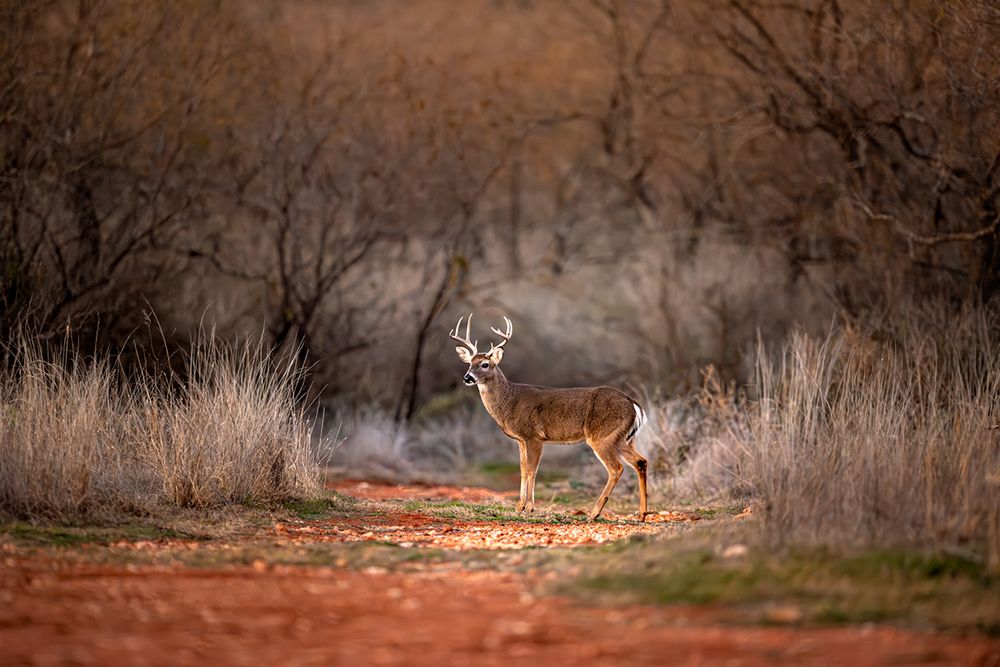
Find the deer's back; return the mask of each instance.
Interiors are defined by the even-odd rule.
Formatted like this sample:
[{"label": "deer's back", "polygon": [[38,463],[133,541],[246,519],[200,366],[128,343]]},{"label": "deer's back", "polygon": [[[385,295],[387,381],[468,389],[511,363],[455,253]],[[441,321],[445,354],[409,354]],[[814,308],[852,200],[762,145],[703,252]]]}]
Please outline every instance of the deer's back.
[{"label": "deer's back", "polygon": [[635,417],[634,401],[625,393],[610,387],[553,388],[531,385],[517,384],[513,386],[515,396],[511,420],[506,426],[511,435],[528,439],[537,439],[552,442],[576,442],[593,438],[600,439],[630,427]]}]

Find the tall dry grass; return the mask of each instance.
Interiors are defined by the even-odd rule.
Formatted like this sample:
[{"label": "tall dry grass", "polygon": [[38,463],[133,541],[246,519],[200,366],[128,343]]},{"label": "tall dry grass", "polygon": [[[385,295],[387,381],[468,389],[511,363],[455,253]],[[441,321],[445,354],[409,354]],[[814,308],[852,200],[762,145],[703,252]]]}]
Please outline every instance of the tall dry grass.
[{"label": "tall dry grass", "polygon": [[847,330],[818,340],[801,333],[793,334],[778,359],[759,351],[756,367],[757,404],[753,415],[751,436],[741,443],[748,453],[746,475],[765,502],[765,528],[771,539],[816,542],[845,541],[869,544],[904,543],[937,546],[985,546],[993,562],[1000,562],[1000,536],[997,532],[1000,503],[1000,354],[995,319],[980,313],[951,318],[910,316],[887,324],[877,335]]},{"label": "tall dry grass", "polygon": [[650,401],[650,425],[639,441],[651,458],[657,490],[673,496],[709,495],[754,496],[759,499],[765,538],[772,544],[821,544],[835,547],[906,545],[945,549],[964,549],[985,554],[993,566],[1000,566],[1000,323],[996,316],[980,310],[952,316],[940,307],[893,316],[875,325],[838,328],[819,338],[797,330],[773,353],[760,346],[755,350],[745,398],[728,388],[706,386],[697,398],[687,401]]},{"label": "tall dry grass", "polygon": [[316,450],[325,444],[314,441],[312,424],[294,398],[298,371],[294,366],[274,359],[260,345],[229,346],[204,336],[191,351],[185,379],[179,383],[172,377],[154,378],[145,374],[127,381],[110,362],[67,355],[61,362],[46,361],[37,347],[25,344],[15,366],[0,376],[0,510],[14,516],[58,518],[99,515],[119,511],[150,512],[163,505],[202,507],[232,503],[266,503],[321,493],[322,472]]}]

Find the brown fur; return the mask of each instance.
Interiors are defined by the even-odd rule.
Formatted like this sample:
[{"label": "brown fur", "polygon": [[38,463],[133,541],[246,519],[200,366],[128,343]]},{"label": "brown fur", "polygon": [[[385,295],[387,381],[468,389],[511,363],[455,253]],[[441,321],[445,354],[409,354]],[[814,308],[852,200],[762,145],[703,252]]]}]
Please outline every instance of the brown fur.
[{"label": "brown fur", "polygon": [[499,368],[504,350],[497,348],[488,353],[471,354],[462,348],[457,348],[462,359],[471,363],[466,375],[474,378],[485,407],[506,435],[518,441],[520,453],[521,485],[517,511],[533,511],[535,479],[544,443],[572,443],[584,441],[591,447],[608,472],[608,481],[589,515],[592,520],[600,515],[623,471],[622,459],[637,471],[640,495],[640,518],[644,521],[647,510],[646,477],[646,461],[634,448],[634,427],[638,426],[637,403],[622,391],[608,387],[552,388],[510,382]]}]

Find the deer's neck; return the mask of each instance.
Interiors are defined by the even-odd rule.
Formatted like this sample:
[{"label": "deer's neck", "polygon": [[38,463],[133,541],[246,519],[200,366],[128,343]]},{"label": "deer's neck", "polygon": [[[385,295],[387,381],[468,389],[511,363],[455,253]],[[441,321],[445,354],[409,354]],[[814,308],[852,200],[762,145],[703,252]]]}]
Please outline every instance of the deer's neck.
[{"label": "deer's neck", "polygon": [[512,385],[498,368],[496,374],[488,381],[477,385],[485,408],[498,424],[503,428],[513,409],[514,390]]}]

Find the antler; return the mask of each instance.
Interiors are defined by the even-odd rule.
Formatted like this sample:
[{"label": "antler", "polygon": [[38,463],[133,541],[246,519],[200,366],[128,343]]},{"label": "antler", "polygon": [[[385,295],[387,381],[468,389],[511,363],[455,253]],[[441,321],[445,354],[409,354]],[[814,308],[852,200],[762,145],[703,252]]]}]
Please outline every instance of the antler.
[{"label": "antler", "polygon": [[470,313],[468,317],[465,337],[463,338],[457,335],[459,329],[463,318],[461,316],[454,330],[449,333],[451,338],[467,347],[473,355],[477,354],[477,341],[473,342],[469,340],[470,334],[472,314]]},{"label": "antler", "polygon": [[512,322],[508,317],[504,316],[503,318],[506,325],[506,331],[502,332],[495,327],[491,327],[491,331],[501,337],[502,341],[498,344],[491,343],[491,352],[495,349],[502,348],[510,339],[512,335]]}]

